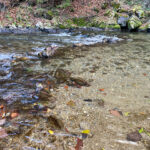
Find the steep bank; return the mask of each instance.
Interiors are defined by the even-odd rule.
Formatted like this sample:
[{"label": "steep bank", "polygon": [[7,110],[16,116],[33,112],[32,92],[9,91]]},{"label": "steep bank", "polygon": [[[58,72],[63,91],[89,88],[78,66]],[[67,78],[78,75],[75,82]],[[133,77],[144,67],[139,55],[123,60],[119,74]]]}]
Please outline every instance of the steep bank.
[{"label": "steep bank", "polygon": [[76,0],[72,1],[68,0],[64,1],[56,1],[42,0],[38,1],[34,0],[26,1],[28,0],[14,0],[10,1],[6,0],[0,0],[0,28],[14,29],[23,28],[45,29],[56,28],[66,29],[66,28],[89,27],[96,27],[101,28],[105,30],[110,30],[114,29],[116,30],[125,29],[131,31],[150,31],[150,24],[149,17],[150,17],[149,4],[146,0],[142,8],[135,0],[131,4],[129,1],[109,0],[86,0],[82,1]]}]

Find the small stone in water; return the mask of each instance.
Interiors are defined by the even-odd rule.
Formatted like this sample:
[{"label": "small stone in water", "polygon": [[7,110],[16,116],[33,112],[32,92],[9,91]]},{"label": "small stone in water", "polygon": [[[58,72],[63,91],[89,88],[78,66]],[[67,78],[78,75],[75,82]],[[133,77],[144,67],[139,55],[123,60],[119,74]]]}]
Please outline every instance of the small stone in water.
[{"label": "small stone in water", "polygon": [[8,135],[5,130],[6,129],[4,129],[0,127],[0,139],[5,138],[7,135],[8,137]]},{"label": "small stone in water", "polygon": [[82,101],[88,102],[92,102],[92,99],[85,99]]},{"label": "small stone in water", "polygon": [[18,117],[19,114],[15,112],[13,113],[11,113],[11,117],[12,119]]},{"label": "small stone in water", "polygon": [[136,141],[141,141],[142,137],[140,133],[137,131],[133,132],[132,132],[128,134],[127,135],[127,140],[129,141],[138,142]]},{"label": "small stone in water", "polygon": [[71,100],[67,102],[67,105],[71,107],[74,107],[76,105],[74,101]]}]

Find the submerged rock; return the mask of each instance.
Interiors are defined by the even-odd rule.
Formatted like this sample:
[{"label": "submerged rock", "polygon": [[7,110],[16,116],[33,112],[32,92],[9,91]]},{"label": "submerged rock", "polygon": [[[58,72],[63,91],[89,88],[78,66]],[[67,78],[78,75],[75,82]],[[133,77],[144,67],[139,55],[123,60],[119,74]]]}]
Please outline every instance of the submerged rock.
[{"label": "submerged rock", "polygon": [[69,78],[70,80],[71,73],[67,70],[61,69],[57,69],[54,76],[57,80],[58,83],[63,83],[67,81]]},{"label": "submerged rock", "polygon": [[68,85],[73,86],[78,86],[76,87],[81,86],[87,86],[87,87],[91,85],[86,81],[83,79],[79,77],[77,78],[73,77],[72,76],[68,82]]},{"label": "submerged rock", "polygon": [[140,133],[137,131],[133,132],[132,132],[128,134],[127,135],[127,140],[129,141],[138,142],[136,141],[141,141],[142,137]]},{"label": "submerged rock", "polygon": [[39,53],[38,54],[39,57],[44,58],[48,58],[52,56],[56,53],[56,51],[58,48],[59,47],[55,45],[53,46],[52,44],[52,46],[45,48],[44,51],[43,51]]}]

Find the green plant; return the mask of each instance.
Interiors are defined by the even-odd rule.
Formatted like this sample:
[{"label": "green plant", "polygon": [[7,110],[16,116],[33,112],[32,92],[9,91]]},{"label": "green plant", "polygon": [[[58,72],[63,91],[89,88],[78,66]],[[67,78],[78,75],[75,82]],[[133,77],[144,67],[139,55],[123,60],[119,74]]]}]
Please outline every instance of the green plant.
[{"label": "green plant", "polygon": [[73,23],[77,25],[78,26],[86,26],[88,24],[86,20],[84,19],[86,18],[73,18]]},{"label": "green plant", "polygon": [[99,13],[99,9],[95,7],[94,7],[93,11],[96,11],[94,12]]},{"label": "green plant", "polygon": [[64,0],[62,4],[57,6],[57,8],[65,9],[66,8],[71,6],[71,0]]}]

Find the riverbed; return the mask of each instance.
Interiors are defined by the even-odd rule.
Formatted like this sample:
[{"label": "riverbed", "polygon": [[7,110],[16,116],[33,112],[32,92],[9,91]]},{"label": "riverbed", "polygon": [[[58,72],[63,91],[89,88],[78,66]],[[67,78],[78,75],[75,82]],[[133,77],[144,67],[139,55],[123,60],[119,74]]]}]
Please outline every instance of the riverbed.
[{"label": "riverbed", "polygon": [[[150,147],[150,137],[148,133],[150,132],[150,109],[149,111],[150,103],[150,34],[138,33],[112,32],[78,30],[70,32],[62,32],[51,34],[38,33],[36,34],[0,34],[0,103],[6,109],[2,111],[6,113],[0,116],[0,120],[5,120],[1,127],[5,133],[5,137],[0,135],[0,149],[37,150],[35,149],[46,150],[77,150],[77,145],[84,150],[148,150]],[[56,45],[60,48],[60,52],[56,55],[47,59],[39,58],[37,54],[50,45]],[[141,128],[145,130],[141,133],[142,139],[136,142],[127,140],[127,134],[135,131],[139,131]],[[66,77],[78,79],[78,84],[74,81],[70,83]],[[58,69],[66,75],[56,76]],[[11,117],[11,113],[18,113],[17,117]],[[121,112],[119,115],[110,111]],[[80,80],[86,84],[81,84]]]}]

